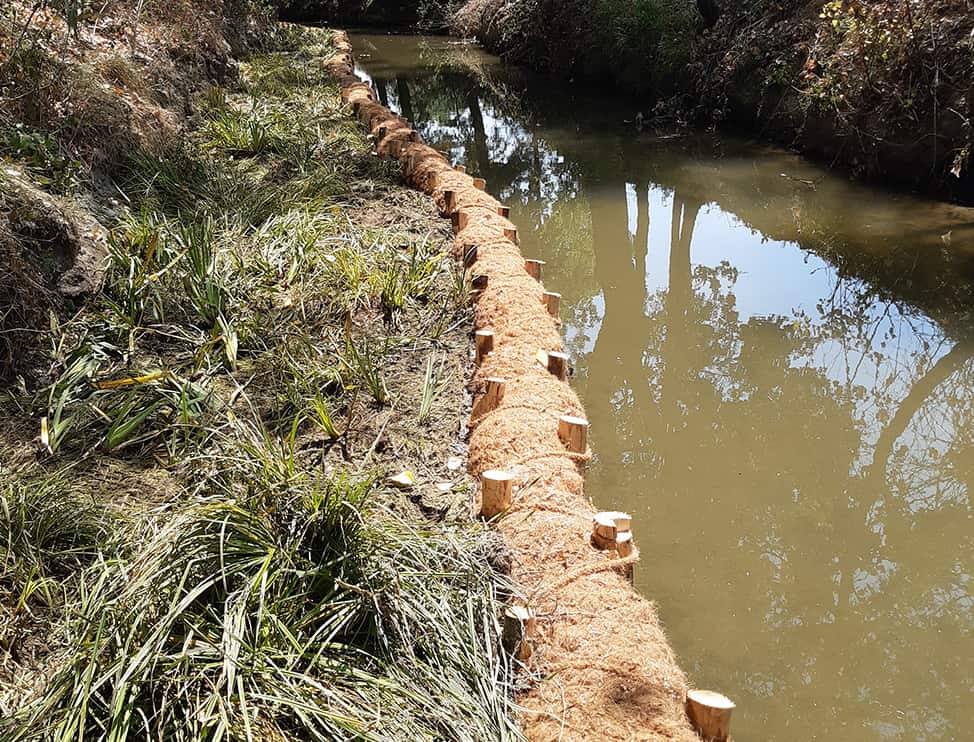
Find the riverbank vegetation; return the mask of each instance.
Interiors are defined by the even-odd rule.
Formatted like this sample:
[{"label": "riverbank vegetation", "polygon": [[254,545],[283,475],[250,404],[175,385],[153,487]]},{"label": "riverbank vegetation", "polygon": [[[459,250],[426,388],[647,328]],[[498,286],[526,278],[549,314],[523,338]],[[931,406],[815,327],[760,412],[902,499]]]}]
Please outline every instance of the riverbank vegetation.
[{"label": "riverbank vegetation", "polygon": [[507,59],[566,80],[610,89],[614,95],[626,97],[641,121],[725,127],[790,146],[859,176],[890,181],[966,201],[974,200],[974,178],[971,161],[974,113],[974,13],[968,0],[797,0],[736,3],[707,0],[458,0],[324,4],[315,0],[291,0],[282,11],[302,17],[411,26],[475,38]]},{"label": "riverbank vegetation", "polygon": [[469,0],[452,17],[453,32],[475,36],[511,60],[565,77],[609,84],[634,98],[634,107],[647,117],[708,125],[720,124],[792,145],[866,177],[880,177],[966,199],[974,196],[970,163],[974,98],[969,84],[974,75],[974,15],[967,0],[859,0],[722,3],[682,0],[579,0],[557,4],[526,0],[503,4],[493,0]]},{"label": "riverbank vegetation", "polygon": [[[514,737],[509,658],[502,649],[498,613],[510,591],[504,547],[470,516],[460,444],[468,288],[449,255],[446,236],[428,200],[397,185],[397,173],[370,154],[370,142],[348,117],[322,63],[331,52],[331,33],[275,28],[249,12],[229,21],[200,7],[177,6],[195,24],[181,27],[159,6],[110,4],[99,14],[63,15],[58,7],[20,5],[4,17],[3,174],[0,179],[4,312],[0,511],[0,739],[498,739]],[[224,40],[224,23],[259,37],[261,48],[237,66]]]}]

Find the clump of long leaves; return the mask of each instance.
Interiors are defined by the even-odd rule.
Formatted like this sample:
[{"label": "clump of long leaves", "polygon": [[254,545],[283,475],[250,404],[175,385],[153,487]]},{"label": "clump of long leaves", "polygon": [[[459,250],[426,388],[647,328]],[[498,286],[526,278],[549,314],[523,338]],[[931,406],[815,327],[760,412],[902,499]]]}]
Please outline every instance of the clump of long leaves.
[{"label": "clump of long leaves", "polygon": [[297,469],[289,446],[252,427],[241,425],[210,454],[192,463],[202,475],[191,503],[158,511],[132,557],[91,567],[73,610],[71,652],[40,698],[19,716],[0,723],[0,736],[9,740],[234,739],[442,739],[475,740],[514,738],[506,656],[500,648],[495,575],[476,556],[474,531],[430,534],[410,525],[390,511],[367,503],[375,483],[339,475],[327,478]]}]

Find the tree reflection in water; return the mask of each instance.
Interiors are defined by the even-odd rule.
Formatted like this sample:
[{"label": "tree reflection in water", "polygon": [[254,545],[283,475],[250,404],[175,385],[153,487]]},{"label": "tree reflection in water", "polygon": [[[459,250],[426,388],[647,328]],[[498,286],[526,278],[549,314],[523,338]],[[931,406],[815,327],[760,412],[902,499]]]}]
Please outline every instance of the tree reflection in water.
[{"label": "tree reflection in water", "polygon": [[[465,64],[426,64],[413,39],[356,39],[356,48],[375,42],[369,64],[384,99],[419,125],[426,139],[488,180],[490,190],[512,206],[526,255],[546,259],[546,286],[562,293],[565,333],[592,428],[589,491],[601,505],[632,509],[643,554],[636,584],[657,601],[690,676],[734,695],[740,709],[734,726],[741,738],[863,740],[964,738],[974,716],[966,700],[974,689],[974,597],[970,588],[974,540],[970,494],[974,485],[974,261],[962,242],[972,233],[973,213],[876,194],[830,178],[787,155],[704,138],[659,142],[610,127],[570,96],[539,97],[531,112],[504,92],[503,70],[473,51]],[[781,179],[784,169],[803,177]]]}]

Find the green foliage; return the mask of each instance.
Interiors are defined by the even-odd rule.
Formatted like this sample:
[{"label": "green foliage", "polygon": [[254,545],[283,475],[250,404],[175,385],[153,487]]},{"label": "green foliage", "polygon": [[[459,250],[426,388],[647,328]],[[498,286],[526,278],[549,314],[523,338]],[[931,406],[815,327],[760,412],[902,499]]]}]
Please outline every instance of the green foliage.
[{"label": "green foliage", "polygon": [[[101,562],[91,568],[73,610],[71,650],[40,698],[17,717],[0,722],[4,739],[120,739],[138,737],[180,740],[269,738],[280,739],[500,739],[516,737],[503,684],[506,670],[494,608],[496,577],[475,558],[477,535],[457,530],[447,538],[414,529],[392,513],[366,504],[374,482],[341,475],[328,479],[295,470],[290,452],[253,427],[239,426],[220,441],[213,455],[193,462],[202,476],[192,503],[161,510],[146,529],[137,552],[123,563]],[[61,527],[74,534],[69,518]]]},{"label": "green foliage", "polygon": [[938,46],[947,46],[948,42],[930,5],[907,2],[869,3],[832,0],[821,7],[819,28],[802,75],[808,102],[828,111],[837,112],[842,118],[881,106],[891,115],[916,119],[918,112],[928,107],[938,92],[940,68],[947,66],[939,59]]},{"label": "green foliage", "polygon": [[56,476],[18,481],[6,477],[0,486],[0,595],[6,590],[20,591],[30,579],[44,579],[66,575],[92,560],[105,550],[111,534],[110,520],[105,509],[90,498],[71,491],[67,476]]},{"label": "green foliage", "polygon": [[0,156],[15,160],[27,170],[35,181],[57,193],[65,193],[71,190],[77,181],[81,167],[80,162],[62,154],[55,138],[50,134],[31,129],[21,122],[5,127],[0,124]]},{"label": "green foliage", "polygon": [[540,66],[567,76],[580,75],[588,79],[611,80],[623,83],[629,90],[642,91],[670,87],[688,60],[688,36],[694,33],[699,23],[699,17],[693,4],[684,0],[575,0],[565,3],[556,3],[543,0],[520,0],[507,7],[504,28],[499,30],[501,49],[506,55],[534,66]]},{"label": "green foliage", "polygon": [[[33,419],[43,419],[41,465],[60,473],[41,485],[23,476],[0,493],[0,642],[23,631],[30,608],[44,605],[57,655],[37,696],[0,721],[0,739],[276,739],[516,739],[508,657],[501,649],[497,616],[503,583],[477,555],[483,532],[479,525],[447,527],[428,534],[376,502],[381,488],[364,463],[351,475],[356,427],[372,424],[376,405],[388,405],[403,386],[388,358],[408,341],[392,332],[422,333],[426,326],[445,320],[456,281],[444,274],[452,262],[439,242],[385,227],[354,228],[345,208],[381,187],[366,137],[346,120],[335,89],[315,89],[314,59],[302,51],[301,85],[289,90],[284,54],[252,59],[245,70],[265,92],[210,93],[202,126],[169,152],[129,159],[119,176],[123,213],[110,233],[104,290],[50,330],[50,384],[15,395]],[[115,496],[98,476],[87,502],[61,486],[74,472],[109,465],[164,474],[175,490],[148,512],[123,520],[92,504]],[[441,382],[433,365],[428,366],[419,415],[427,421]]]}]

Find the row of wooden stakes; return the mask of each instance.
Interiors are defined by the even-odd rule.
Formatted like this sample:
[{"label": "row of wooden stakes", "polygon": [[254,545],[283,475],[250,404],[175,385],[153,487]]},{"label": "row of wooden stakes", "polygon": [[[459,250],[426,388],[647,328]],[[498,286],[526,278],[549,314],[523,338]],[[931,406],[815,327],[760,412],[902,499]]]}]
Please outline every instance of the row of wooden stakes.
[{"label": "row of wooden stakes", "polygon": [[[685,702],[688,719],[695,730],[705,741],[726,742],[730,737],[730,720],[735,704],[724,695],[710,690],[692,689],[687,691]],[[634,551],[630,515],[621,512],[607,511],[595,514],[592,525],[591,544],[602,551],[614,550],[621,559],[630,556]],[[504,615],[504,642],[518,659],[525,660],[531,656],[537,630],[537,621],[534,611],[524,603],[516,602],[506,607]],[[508,510],[513,504],[514,474],[503,470],[488,470],[481,473],[481,516],[491,518]],[[558,434],[566,449],[573,453],[584,453],[587,449],[588,422],[582,418],[563,414],[559,419]],[[569,367],[567,354],[555,351],[538,350],[537,361],[560,380],[567,380]],[[479,408],[483,414],[497,408],[503,400],[505,379],[490,376]],[[488,329],[475,332],[475,361],[479,366],[494,349],[494,333]],[[444,192],[445,205],[455,233],[465,229],[469,216],[455,208],[455,194],[449,190]],[[557,319],[560,312],[560,293],[544,291],[543,301],[550,315]],[[487,275],[474,275],[471,280],[471,300],[475,302],[490,280]],[[524,263],[525,271],[540,283],[544,260],[526,259]],[[504,228],[504,236],[519,245],[517,228]],[[476,247],[472,247],[464,257],[465,268],[476,260]],[[390,154],[398,157],[403,143],[398,140],[391,143]],[[486,180],[473,177],[473,186],[482,191],[486,190]],[[511,211],[508,206],[499,206],[496,213],[508,219]],[[418,142],[418,134],[411,130],[406,141]],[[378,140],[384,139],[387,127],[379,126]],[[414,163],[406,162],[407,173],[412,171]],[[465,172],[465,166],[455,166],[457,172]]]}]

